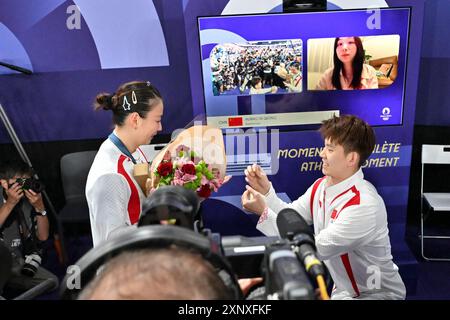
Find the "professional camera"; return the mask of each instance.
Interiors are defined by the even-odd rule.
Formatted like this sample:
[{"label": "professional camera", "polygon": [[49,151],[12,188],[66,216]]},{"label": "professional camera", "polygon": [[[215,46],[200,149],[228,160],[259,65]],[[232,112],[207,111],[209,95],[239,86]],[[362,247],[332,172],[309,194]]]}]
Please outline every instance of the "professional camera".
[{"label": "professional camera", "polygon": [[39,180],[34,178],[35,177],[32,177],[28,178],[19,178],[13,183],[18,183],[24,191],[25,190],[31,190],[35,192],[36,193],[41,193],[44,189],[45,187],[43,183]]},{"label": "professional camera", "polygon": [[214,251],[221,253],[231,265],[233,272],[239,278],[248,278],[263,277],[264,281],[263,297],[259,296],[254,298],[284,300],[295,299],[312,300],[317,298],[315,290],[317,280],[320,276],[324,281],[330,279],[325,267],[315,256],[315,246],[312,232],[298,213],[291,209],[284,209],[278,215],[277,224],[283,239],[276,237],[258,237],[250,238],[239,236],[231,236],[221,237],[218,233],[213,233],[208,229],[203,228],[201,216],[198,212],[199,204],[198,198],[195,193],[182,187],[166,186],[158,189],[144,202],[142,214],[138,226],[157,224],[172,224],[193,230],[208,238]]}]

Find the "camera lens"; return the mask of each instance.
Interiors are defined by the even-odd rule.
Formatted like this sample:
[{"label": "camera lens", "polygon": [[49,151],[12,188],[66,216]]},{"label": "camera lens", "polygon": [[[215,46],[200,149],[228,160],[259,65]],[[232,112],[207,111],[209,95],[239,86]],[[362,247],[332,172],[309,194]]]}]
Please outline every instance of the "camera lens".
[{"label": "camera lens", "polygon": [[163,220],[175,220],[175,224],[181,226],[191,229],[194,229],[194,221],[198,219],[199,201],[198,197],[194,191],[186,189],[180,186],[164,186],[152,193],[150,197],[145,200],[143,206],[142,214],[138,225],[141,226],[145,225],[158,224]]},{"label": "camera lens", "polygon": [[39,193],[43,191],[44,189],[44,185],[38,180],[33,179],[31,183],[30,189],[37,193]]},{"label": "camera lens", "polygon": [[39,255],[34,253],[34,254],[27,255],[25,259],[25,263],[22,269],[22,274],[32,277],[34,276],[42,261],[40,256]]},{"label": "camera lens", "polygon": [[36,179],[32,178],[27,178],[29,179],[21,179],[23,180],[22,184],[22,188],[25,190],[31,190],[37,193],[39,193],[43,191],[44,190],[44,186],[43,183]]}]

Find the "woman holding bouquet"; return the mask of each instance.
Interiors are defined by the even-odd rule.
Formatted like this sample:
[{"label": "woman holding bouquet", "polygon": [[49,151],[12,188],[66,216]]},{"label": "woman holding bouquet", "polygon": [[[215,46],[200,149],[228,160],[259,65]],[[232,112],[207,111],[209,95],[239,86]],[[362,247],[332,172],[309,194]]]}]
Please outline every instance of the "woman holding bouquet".
[{"label": "woman holding bouquet", "polygon": [[116,235],[135,227],[139,219],[145,195],[132,175],[134,164],[148,163],[146,156],[138,146],[148,144],[157,133],[162,130],[161,119],[163,115],[163,102],[160,92],[149,82],[135,82],[122,84],[114,94],[102,93],[96,96],[95,110],[103,110],[112,111],[113,115],[114,130],[102,144],[95,158],[89,173],[86,185],[86,196],[89,208],[93,241],[94,246]]}]

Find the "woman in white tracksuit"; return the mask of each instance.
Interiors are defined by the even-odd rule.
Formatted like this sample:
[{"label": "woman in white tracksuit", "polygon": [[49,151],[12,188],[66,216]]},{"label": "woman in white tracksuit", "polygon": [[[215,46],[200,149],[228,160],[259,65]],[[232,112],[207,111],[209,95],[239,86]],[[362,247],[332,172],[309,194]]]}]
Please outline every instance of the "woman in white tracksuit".
[{"label": "woman in white tracksuit", "polygon": [[282,208],[289,207],[297,211],[309,224],[313,224],[318,257],[325,263],[334,281],[332,299],[405,299],[406,290],[398,271],[398,267],[393,263],[388,230],[386,209],[383,201],[372,184],[364,179],[361,166],[370,155],[374,147],[375,139],[372,128],[361,120],[353,116],[341,116],[325,121],[320,130],[325,140],[325,146],[321,153],[323,178],[319,179],[297,200],[289,204],[285,203],[277,197],[274,189],[261,168],[255,165],[248,167],[245,173],[248,186],[242,197],[243,208],[260,215],[257,227],[260,231],[269,236],[279,235],[275,219]]},{"label": "woman in white tracksuit", "polygon": [[116,235],[135,227],[139,219],[145,195],[132,175],[135,164],[148,162],[147,157],[138,146],[148,144],[158,131],[162,131],[161,120],[163,113],[163,102],[159,91],[148,82],[134,82],[124,83],[114,94],[99,94],[96,99],[95,109],[111,110],[113,114],[114,130],[101,146],[95,158],[89,173],[86,185],[86,196],[89,208],[93,240],[94,246]]}]

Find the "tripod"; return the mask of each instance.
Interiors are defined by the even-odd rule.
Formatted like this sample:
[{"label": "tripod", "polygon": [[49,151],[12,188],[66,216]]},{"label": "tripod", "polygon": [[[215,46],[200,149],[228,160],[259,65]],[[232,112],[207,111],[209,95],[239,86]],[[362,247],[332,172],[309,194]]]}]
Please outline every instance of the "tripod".
[{"label": "tripod", "polygon": [[[59,255],[59,259],[61,263],[66,264],[67,260],[67,255],[65,250],[64,239],[62,232],[62,226],[55,209],[46,191],[44,190],[41,192],[48,206],[49,211],[52,216],[57,224],[57,231],[59,232],[54,234],[55,246],[57,251]],[[17,135],[3,107],[0,102],[0,117],[6,129],[18,152],[23,161],[26,162],[31,169],[35,178],[39,180],[38,174],[34,171],[33,166]],[[12,65],[6,63],[0,62],[0,65],[19,72],[30,75],[33,71]]]}]

